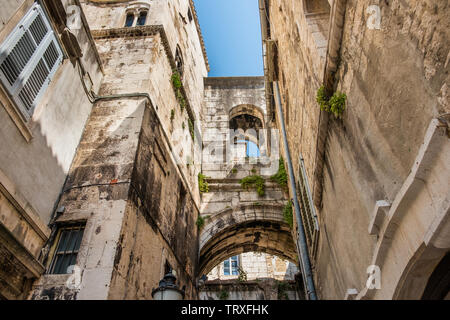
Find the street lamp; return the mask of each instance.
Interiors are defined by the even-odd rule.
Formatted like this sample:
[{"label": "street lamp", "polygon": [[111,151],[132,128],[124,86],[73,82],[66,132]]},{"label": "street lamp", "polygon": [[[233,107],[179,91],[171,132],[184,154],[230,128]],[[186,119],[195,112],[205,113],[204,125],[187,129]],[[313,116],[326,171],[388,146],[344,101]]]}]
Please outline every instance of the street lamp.
[{"label": "street lamp", "polygon": [[184,290],[180,290],[176,284],[176,277],[171,271],[165,275],[163,279],[159,283],[159,287],[152,290],[152,298],[155,300],[183,300],[185,295]]}]

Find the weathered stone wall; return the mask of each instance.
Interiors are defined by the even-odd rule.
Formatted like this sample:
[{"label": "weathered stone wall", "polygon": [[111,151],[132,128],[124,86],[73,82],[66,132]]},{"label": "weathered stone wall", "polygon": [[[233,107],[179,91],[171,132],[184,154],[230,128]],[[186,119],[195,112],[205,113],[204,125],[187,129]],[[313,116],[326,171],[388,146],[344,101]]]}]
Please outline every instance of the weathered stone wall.
[{"label": "weathered stone wall", "polygon": [[295,281],[277,281],[273,279],[259,279],[254,281],[239,282],[235,280],[221,280],[207,281],[200,291],[200,300],[303,300],[303,295],[299,293]]},{"label": "weathered stone wall", "polygon": [[[196,219],[198,215],[198,211],[180,176],[168,150],[165,140],[153,113],[149,111],[144,119],[144,125],[141,133],[136,162],[132,178],[132,187],[115,259],[111,290],[109,294],[109,299],[151,299],[151,289],[156,288],[163,275],[166,259],[176,273],[180,289],[185,286],[187,299],[196,298],[195,277],[198,247]],[[149,265],[155,266],[149,269]]]},{"label": "weathered stone wall", "polygon": [[[67,289],[66,283],[71,275],[44,275],[36,285],[32,297],[34,299],[47,299],[48,292],[64,292],[63,297],[71,291],[70,297],[74,299],[107,299],[119,240],[127,205],[130,186],[144,113],[146,109],[146,102],[143,98],[98,103],[94,108],[82,138],[58,207],[64,206],[64,213],[57,218],[57,225],[62,226],[68,223],[79,222],[84,222],[86,225],[77,259],[77,265],[81,270],[80,286],[71,290]],[[51,249],[45,266],[50,267],[52,255]]]},{"label": "weathered stone wall", "polygon": [[[126,12],[129,7],[138,5],[149,9],[145,26],[158,25],[163,26],[171,52],[172,56],[175,57],[177,45],[180,49],[184,65],[183,72],[183,83],[190,103],[194,112],[196,121],[200,121],[203,117],[202,113],[203,93],[203,78],[207,76],[209,67],[203,42],[192,1],[186,0],[146,0],[137,2],[101,3],[105,1],[83,1],[83,7],[92,30],[104,30],[122,28],[125,24]],[[176,108],[177,104],[173,103],[166,111],[170,113],[171,109],[175,108],[178,118],[179,108]],[[189,7],[193,15],[193,20],[190,22],[187,15]],[[156,77],[151,78],[157,83],[159,79]],[[201,125],[196,123],[200,131]],[[160,72],[158,76],[163,76]]]},{"label": "weathered stone wall", "polygon": [[[173,58],[170,52],[164,30],[159,27],[145,26],[143,32],[147,35],[143,36],[139,32],[123,30],[117,32],[108,30],[93,33],[104,63],[105,73],[105,83],[100,95],[141,92],[149,94],[156,109],[164,130],[170,141],[170,147],[176,159],[177,164],[191,187],[189,189],[193,194],[196,202],[200,202],[200,196],[198,192],[198,187],[197,175],[200,169],[200,154],[196,156],[196,147],[190,133],[189,122],[189,115],[186,108],[182,109],[177,99],[171,82]],[[190,106],[201,106],[203,101],[189,100]]]},{"label": "weathered stone wall", "polygon": [[[277,280],[294,280],[295,276],[299,271],[296,265],[290,261],[279,258],[279,257],[263,253],[253,252],[239,254],[239,267],[242,269],[246,276],[247,280],[254,280],[260,278],[273,278]],[[211,270],[207,275],[208,281],[217,279],[221,280],[238,279],[238,275],[224,275],[224,263],[222,262]]]},{"label": "weathered stone wall", "polygon": [[[448,98],[449,6],[445,1],[359,1],[347,0],[345,8],[345,21],[338,70],[336,74],[335,89],[347,94],[347,109],[339,120],[330,115],[326,145],[323,186],[323,199],[319,208],[320,230],[318,261],[313,261],[320,298],[344,298],[348,288],[363,290],[367,279],[366,268],[376,261],[380,238],[367,232],[377,200],[394,202],[415,164],[420,162],[420,148],[427,143],[426,132],[430,127],[431,120],[441,114],[449,112]],[[317,137],[320,110],[315,100],[317,90],[323,83],[323,65],[325,58],[315,53],[316,47],[310,43],[311,33],[306,26],[304,10],[300,4],[274,0],[270,4],[270,13],[272,38],[278,41],[279,78],[282,94],[287,132],[294,168],[298,167],[299,153],[303,154],[310,185],[321,183],[314,178]],[[427,217],[418,211],[410,210],[408,237],[398,230],[397,259],[393,253],[386,261],[386,281],[376,297],[392,298],[397,284],[411,256],[406,252],[415,252],[424,242],[423,225],[427,230],[436,218],[444,216],[448,206],[448,198],[432,197],[418,201],[414,206],[439,208]],[[365,10],[373,3],[381,8],[381,30],[367,28],[370,15]],[[448,187],[430,175],[424,178],[430,189],[441,188],[448,191]],[[428,170],[448,171],[444,164],[437,160]],[[444,147],[438,157],[449,158]],[[408,248],[407,242],[416,243]]]}]

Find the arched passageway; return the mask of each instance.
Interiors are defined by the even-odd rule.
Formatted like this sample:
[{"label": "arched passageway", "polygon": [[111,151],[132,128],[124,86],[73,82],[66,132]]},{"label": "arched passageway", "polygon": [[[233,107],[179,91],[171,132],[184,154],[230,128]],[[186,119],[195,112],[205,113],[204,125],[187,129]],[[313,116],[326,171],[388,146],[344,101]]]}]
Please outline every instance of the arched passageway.
[{"label": "arched passageway", "polygon": [[285,223],[279,221],[259,220],[253,220],[240,223],[225,228],[216,234],[203,246],[200,252],[200,274],[206,274],[215,266],[229,257],[248,252],[264,252],[269,254],[278,256],[284,259],[297,262],[297,256],[294,243],[290,231],[289,226]]}]

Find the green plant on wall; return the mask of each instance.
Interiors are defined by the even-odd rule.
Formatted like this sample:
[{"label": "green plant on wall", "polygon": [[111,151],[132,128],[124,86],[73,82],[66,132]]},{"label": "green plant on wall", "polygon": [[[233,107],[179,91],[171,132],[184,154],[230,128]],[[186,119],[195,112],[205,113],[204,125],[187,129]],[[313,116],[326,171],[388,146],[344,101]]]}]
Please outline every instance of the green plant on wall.
[{"label": "green plant on wall", "polygon": [[346,108],[346,101],[347,97],[345,93],[336,92],[330,97],[327,95],[325,87],[321,86],[317,92],[316,100],[322,110],[334,114],[336,118],[341,117]]},{"label": "green plant on wall", "polygon": [[345,93],[336,92],[330,99],[329,102],[330,110],[335,116],[337,118],[341,117],[346,107],[346,98],[347,98]]},{"label": "green plant on wall", "polygon": [[240,267],[238,267],[238,282],[242,283],[247,281],[247,273]]},{"label": "green plant on wall", "polygon": [[173,108],[171,111],[170,120],[173,121],[175,117],[175,111]]},{"label": "green plant on wall", "polygon": [[175,71],[172,73],[171,80],[173,85],[175,89],[180,89],[182,87],[182,83],[180,75],[177,71]]},{"label": "green plant on wall", "polygon": [[218,298],[221,300],[227,300],[229,296],[229,294],[224,288],[219,294]]},{"label": "green plant on wall", "polygon": [[199,215],[196,222],[197,227],[200,229],[204,226],[205,222],[205,218]]},{"label": "green plant on wall", "polygon": [[289,300],[289,297],[287,292],[289,289],[289,284],[285,282],[279,281],[277,281],[277,286],[278,300]]},{"label": "green plant on wall", "polygon": [[282,157],[280,157],[279,162],[279,167],[277,173],[274,175],[270,177],[271,181],[278,183],[282,189],[286,192],[288,191],[287,177],[287,173],[285,167],[284,162]]},{"label": "green plant on wall", "polygon": [[244,178],[240,180],[240,185],[241,183],[242,188],[247,190],[250,188],[256,188],[257,194],[260,196],[264,196],[265,192],[265,181],[261,176],[257,175],[252,175]]},{"label": "green plant on wall", "polygon": [[199,173],[198,176],[199,189],[200,193],[208,193],[209,191],[209,186],[206,180],[205,180],[207,177],[201,173]]},{"label": "green plant on wall", "polygon": [[193,123],[189,117],[188,119],[188,125],[190,134],[192,139],[194,140],[194,127]]},{"label": "green plant on wall", "polygon": [[290,201],[289,200],[283,209],[283,216],[284,220],[288,223],[291,228],[293,228],[293,215],[292,202]]},{"label": "green plant on wall", "polygon": [[186,101],[183,95],[181,90],[182,86],[182,83],[181,78],[178,72],[176,71],[175,70],[172,74],[171,79],[173,87],[174,87],[176,98],[180,105],[181,110],[183,111],[186,106]]},{"label": "green plant on wall", "polygon": [[233,167],[231,171],[234,175],[235,174],[238,172],[237,168]]},{"label": "green plant on wall", "polygon": [[319,105],[321,109],[321,110],[329,112],[329,106],[328,104],[329,98],[326,93],[326,91],[324,86],[322,86],[318,89],[317,93],[316,100]]}]

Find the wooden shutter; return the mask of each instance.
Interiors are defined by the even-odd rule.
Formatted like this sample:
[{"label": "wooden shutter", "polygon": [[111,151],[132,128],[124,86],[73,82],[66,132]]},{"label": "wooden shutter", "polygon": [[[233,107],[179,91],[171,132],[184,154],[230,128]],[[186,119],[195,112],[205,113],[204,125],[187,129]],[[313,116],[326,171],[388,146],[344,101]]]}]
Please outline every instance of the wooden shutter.
[{"label": "wooden shutter", "polygon": [[63,58],[62,52],[57,41],[47,18],[39,4],[35,3],[7,38],[0,46],[0,78],[3,84],[19,108],[26,120],[30,119],[36,106],[45,90],[48,86],[52,78]]}]

